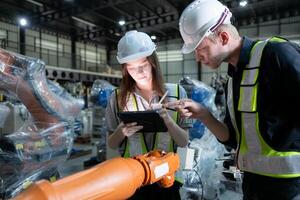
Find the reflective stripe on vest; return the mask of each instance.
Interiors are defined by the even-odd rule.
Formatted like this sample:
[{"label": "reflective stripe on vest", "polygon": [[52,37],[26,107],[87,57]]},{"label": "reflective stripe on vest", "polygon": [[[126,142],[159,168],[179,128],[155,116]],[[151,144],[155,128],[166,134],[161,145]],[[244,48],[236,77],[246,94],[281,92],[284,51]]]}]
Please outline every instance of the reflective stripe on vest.
[{"label": "reflective stripe on vest", "polygon": [[[242,138],[239,147],[238,164],[241,170],[248,171],[254,173],[268,176],[285,178],[298,177],[300,176],[300,152],[279,152],[271,148],[264,140],[261,135],[259,128],[259,115],[257,109],[257,96],[259,84],[257,83],[262,53],[264,48],[268,41],[285,42],[285,40],[278,38],[272,38],[268,40],[259,42],[254,45],[251,51],[249,65],[244,69],[242,79],[240,85],[240,95],[238,105],[238,109],[241,113],[241,134],[238,133],[234,112],[233,101],[228,101],[228,107],[233,126],[236,130],[237,135]],[[232,83],[230,79],[228,83],[228,99],[232,99]]]},{"label": "reflective stripe on vest", "polygon": [[[156,135],[156,137],[153,150],[158,149],[163,150],[167,152],[174,152],[174,147],[173,140],[168,132],[158,132]],[[172,84],[168,83],[164,85],[166,85],[166,89],[169,91],[168,94],[168,100],[171,101],[178,100],[179,98],[179,85],[177,84]],[[175,122],[178,122],[178,112],[172,111],[168,111],[169,114]]]},{"label": "reflective stripe on vest", "polygon": [[[140,134],[134,134],[129,137],[126,138],[125,149],[125,151],[123,157],[131,157],[135,155],[144,154],[148,152],[145,141],[144,136],[141,132]],[[158,149],[163,150],[167,152],[174,152],[173,144],[173,140],[168,132],[158,132],[160,133],[156,133],[153,150],[154,149]],[[179,85],[177,84],[164,84],[166,85],[166,89],[169,91],[168,96],[169,100],[174,99],[174,97],[177,101],[179,98]],[[135,95],[134,94],[130,94],[127,100],[127,103],[125,109],[127,111],[138,111],[139,109],[138,103]],[[178,116],[178,112],[170,111],[168,111],[172,117],[177,123]]]}]

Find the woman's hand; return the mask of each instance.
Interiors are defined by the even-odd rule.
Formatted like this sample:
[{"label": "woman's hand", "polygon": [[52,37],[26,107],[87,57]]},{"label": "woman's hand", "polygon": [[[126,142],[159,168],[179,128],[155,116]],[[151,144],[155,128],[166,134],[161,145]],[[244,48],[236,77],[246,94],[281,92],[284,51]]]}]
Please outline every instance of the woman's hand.
[{"label": "woman's hand", "polygon": [[130,136],[134,134],[143,128],[143,126],[137,125],[137,123],[135,122],[124,124],[122,121],[118,126],[115,132],[118,134],[122,134],[121,135],[129,137]]},{"label": "woman's hand", "polygon": [[162,108],[158,110],[158,112],[160,116],[164,121],[167,126],[168,124],[173,122],[174,123],[175,123],[171,116],[170,116],[168,112],[165,108]]}]

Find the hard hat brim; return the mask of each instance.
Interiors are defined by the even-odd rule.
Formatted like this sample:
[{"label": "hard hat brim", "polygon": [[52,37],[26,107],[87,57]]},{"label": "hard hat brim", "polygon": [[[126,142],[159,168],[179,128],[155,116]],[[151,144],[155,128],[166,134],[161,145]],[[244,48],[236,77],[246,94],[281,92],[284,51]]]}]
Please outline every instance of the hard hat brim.
[{"label": "hard hat brim", "polygon": [[122,64],[130,62],[146,57],[150,56],[155,50],[155,48],[152,49],[148,51],[135,54],[133,54],[133,55],[122,58],[119,58],[117,55],[116,57],[119,63]]},{"label": "hard hat brim", "polygon": [[198,36],[194,41],[193,43],[188,43],[190,44],[184,43],[181,50],[183,54],[187,54],[192,53],[203,40],[208,34],[209,36],[210,31],[209,33],[209,30],[205,32],[201,34],[202,33],[198,34]]},{"label": "hard hat brim", "polygon": [[192,44],[183,44],[183,45],[181,50],[183,54],[188,54],[193,52],[196,48],[198,44],[199,43],[196,43]]}]

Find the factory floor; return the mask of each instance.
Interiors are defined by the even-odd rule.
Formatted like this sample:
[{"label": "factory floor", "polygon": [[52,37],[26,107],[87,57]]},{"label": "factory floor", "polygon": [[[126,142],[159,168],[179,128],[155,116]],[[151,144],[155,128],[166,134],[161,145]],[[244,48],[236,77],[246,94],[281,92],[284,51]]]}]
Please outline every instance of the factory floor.
[{"label": "factory floor", "polygon": [[59,172],[61,177],[63,177],[74,174],[77,172],[82,171],[85,169],[84,164],[84,162],[96,157],[97,153],[97,149],[96,142],[100,139],[98,138],[92,138],[90,143],[81,144],[77,143],[74,142],[72,152],[73,152],[68,160],[62,163],[58,166]]}]

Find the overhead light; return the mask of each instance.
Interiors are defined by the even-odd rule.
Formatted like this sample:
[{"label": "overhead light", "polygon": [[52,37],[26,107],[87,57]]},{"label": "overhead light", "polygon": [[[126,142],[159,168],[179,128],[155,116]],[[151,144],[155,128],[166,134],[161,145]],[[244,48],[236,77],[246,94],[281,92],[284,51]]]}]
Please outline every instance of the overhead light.
[{"label": "overhead light", "polygon": [[28,24],[27,19],[23,18],[20,18],[19,21],[19,25],[24,26],[26,26]]},{"label": "overhead light", "polygon": [[126,25],[125,24],[125,20],[119,20],[119,22],[118,22],[120,26]]},{"label": "overhead light", "polygon": [[26,1],[38,6],[43,7],[43,4],[37,1],[33,0],[26,0]]},{"label": "overhead light", "polygon": [[158,38],[154,35],[153,34],[150,38],[153,40],[156,40]]},{"label": "overhead light", "polygon": [[89,26],[94,26],[92,27],[96,26],[98,26],[94,24],[83,19],[77,18],[79,17],[72,16],[72,20],[73,19],[77,21],[85,24]]},{"label": "overhead light", "polygon": [[241,0],[243,1],[240,1],[239,5],[242,7],[245,7],[246,6],[248,2],[245,0]]}]

